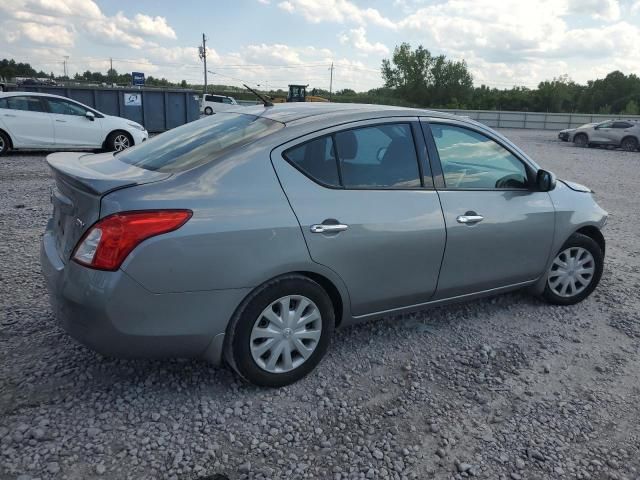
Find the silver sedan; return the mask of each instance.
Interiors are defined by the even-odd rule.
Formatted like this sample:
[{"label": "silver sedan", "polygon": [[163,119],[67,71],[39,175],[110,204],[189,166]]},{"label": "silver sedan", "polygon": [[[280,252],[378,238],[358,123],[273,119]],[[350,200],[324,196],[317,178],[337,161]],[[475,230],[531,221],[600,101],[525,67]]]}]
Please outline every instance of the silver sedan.
[{"label": "silver sedan", "polygon": [[603,268],[605,241],[601,231],[607,217],[587,187],[557,179],[500,134],[472,120],[426,110],[360,105],[303,103],[268,107],[252,107],[208,117],[171,130],[125,152],[98,154],[58,153],[47,157],[55,182],[51,194],[53,213],[42,239],[41,262],[53,307],[60,324],[77,340],[105,355],[129,357],[202,357],[216,364],[226,362],[245,380],[263,386],[285,386],[309,373],[326,353],[335,327],[526,287],[555,305],[571,305],[584,299],[597,287]]}]

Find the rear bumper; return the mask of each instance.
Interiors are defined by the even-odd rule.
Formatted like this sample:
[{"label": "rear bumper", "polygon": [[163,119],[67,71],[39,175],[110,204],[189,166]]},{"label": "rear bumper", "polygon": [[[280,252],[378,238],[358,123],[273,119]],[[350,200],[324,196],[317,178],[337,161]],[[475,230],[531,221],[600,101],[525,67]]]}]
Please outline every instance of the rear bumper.
[{"label": "rear bumper", "polygon": [[41,266],[46,282],[53,311],[58,323],[69,335],[93,350],[107,356],[133,358],[205,357],[214,363],[221,363],[223,336],[228,322],[237,306],[250,289],[239,289],[159,294],[151,293],[122,271],[108,272],[89,269],[73,262],[63,263],[56,249],[52,234],[48,230],[43,237],[41,245]]}]

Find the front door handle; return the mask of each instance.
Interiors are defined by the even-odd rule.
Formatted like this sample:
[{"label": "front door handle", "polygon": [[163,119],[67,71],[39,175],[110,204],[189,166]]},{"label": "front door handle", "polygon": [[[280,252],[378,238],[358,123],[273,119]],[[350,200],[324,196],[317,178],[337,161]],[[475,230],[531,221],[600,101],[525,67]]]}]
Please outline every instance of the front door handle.
[{"label": "front door handle", "polygon": [[56,119],[55,121],[61,123],[67,123],[67,121],[65,120],[60,119]]},{"label": "front door handle", "polygon": [[483,216],[475,214],[474,215],[470,215],[464,214],[466,215],[461,215],[456,218],[457,222],[463,224],[474,224],[482,221],[484,218]]},{"label": "front door handle", "polygon": [[314,224],[310,226],[310,231],[313,233],[329,233],[340,232],[344,231],[348,229],[348,225],[342,224]]},{"label": "front door handle", "polygon": [[9,117],[14,118],[17,116],[13,114],[4,114],[5,117]]}]

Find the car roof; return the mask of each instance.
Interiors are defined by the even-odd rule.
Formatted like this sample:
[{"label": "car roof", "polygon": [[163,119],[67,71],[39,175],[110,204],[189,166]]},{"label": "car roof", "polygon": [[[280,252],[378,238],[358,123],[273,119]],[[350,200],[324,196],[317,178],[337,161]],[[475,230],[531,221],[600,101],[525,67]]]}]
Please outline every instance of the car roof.
[{"label": "car roof", "polygon": [[47,97],[65,99],[74,101],[74,99],[58,95],[29,91],[12,91],[8,92],[0,93],[0,98],[15,96],[25,96],[23,95],[36,96]]},{"label": "car roof", "polygon": [[477,123],[472,120],[451,114],[424,109],[382,105],[349,103],[317,102],[294,102],[290,103],[276,104],[271,107],[258,106],[241,107],[230,111],[236,113],[242,113],[266,118],[288,124],[305,120],[311,117],[318,120],[331,117],[358,116],[366,114],[372,118],[390,116],[426,116],[462,120],[471,123]]}]

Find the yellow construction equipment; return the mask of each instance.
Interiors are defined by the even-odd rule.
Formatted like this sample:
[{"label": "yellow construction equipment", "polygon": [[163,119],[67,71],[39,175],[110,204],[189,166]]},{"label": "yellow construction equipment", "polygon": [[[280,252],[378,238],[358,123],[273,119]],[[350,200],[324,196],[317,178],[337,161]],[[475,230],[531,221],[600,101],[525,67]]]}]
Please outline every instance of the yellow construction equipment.
[{"label": "yellow construction equipment", "polygon": [[276,97],[272,98],[272,103],[299,102],[328,102],[327,99],[319,96],[311,95],[307,95],[306,91],[307,85],[302,85],[290,84],[288,94],[286,98],[282,97]]}]

